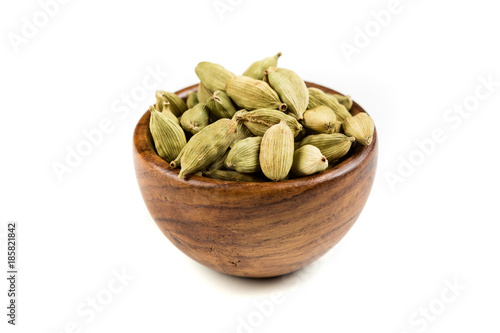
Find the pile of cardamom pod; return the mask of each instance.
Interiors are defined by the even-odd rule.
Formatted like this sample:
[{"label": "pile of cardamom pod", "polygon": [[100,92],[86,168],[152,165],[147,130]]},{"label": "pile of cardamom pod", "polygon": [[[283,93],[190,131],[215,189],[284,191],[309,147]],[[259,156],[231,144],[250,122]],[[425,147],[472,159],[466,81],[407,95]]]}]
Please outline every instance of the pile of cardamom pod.
[{"label": "pile of cardamom pod", "polygon": [[220,65],[208,62],[200,62],[194,70],[201,81],[196,92],[190,93],[185,101],[174,94],[160,90],[156,92],[156,104],[150,107],[150,129],[158,155],[170,163],[172,168],[180,168],[179,177],[184,178],[191,173],[221,180],[255,182],[269,180],[278,181],[311,175],[323,171],[332,166],[349,152],[353,144],[370,145],[374,134],[374,122],[365,112],[352,116],[349,111],[353,103],[349,96],[329,94],[317,88],[307,88],[303,80],[292,70],[276,67],[280,53],[274,56],[253,63],[241,76],[237,76]]}]

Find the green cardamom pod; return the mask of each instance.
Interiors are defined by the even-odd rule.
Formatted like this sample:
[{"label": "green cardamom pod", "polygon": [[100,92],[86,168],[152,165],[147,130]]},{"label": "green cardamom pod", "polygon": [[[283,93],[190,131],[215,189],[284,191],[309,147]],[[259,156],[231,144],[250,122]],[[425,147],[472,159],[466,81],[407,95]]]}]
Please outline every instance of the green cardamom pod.
[{"label": "green cardamom pod", "polygon": [[277,65],[278,59],[282,54],[280,51],[279,53],[273,56],[265,58],[259,61],[254,62],[243,74],[243,76],[245,76],[253,78],[258,80],[262,80],[264,76],[264,71],[268,69],[270,67],[276,67]]},{"label": "green cardamom pod", "polygon": [[351,110],[353,103],[351,96],[347,95],[346,96],[337,94],[328,94],[327,92],[327,96],[331,97],[329,98],[334,98],[348,110]]},{"label": "green cardamom pod", "polygon": [[158,155],[166,161],[170,161],[178,156],[183,147],[186,145],[186,139],[185,134],[181,127],[169,117],[155,109],[153,105],[149,108],[150,114],[150,130]]},{"label": "green cardamom pod", "polygon": [[[229,71],[222,66],[221,65],[209,62],[201,62],[196,66],[195,71],[202,84],[210,91],[225,90],[226,88],[226,84],[228,80],[235,77],[233,73]],[[201,99],[202,103],[205,100]]]},{"label": "green cardamom pod", "polygon": [[208,170],[209,172],[223,169],[224,167],[225,158],[226,158],[230,150],[228,150],[221,158],[217,160],[210,166]]},{"label": "green cardamom pod", "polygon": [[[157,107],[161,104],[163,107],[165,101],[169,103],[169,110],[177,117],[181,116],[183,112],[188,109],[186,103],[179,97],[176,94],[167,92],[161,90],[157,90],[155,95],[156,97],[156,103]],[[159,111],[163,111],[163,109],[159,109]]]},{"label": "green cardamom pod", "polygon": [[306,111],[303,116],[303,123],[305,127],[318,133],[325,133],[329,134],[339,132],[341,126],[341,122],[337,122],[337,118],[336,115],[331,108],[326,106],[320,105]]},{"label": "green cardamom pod", "polygon": [[236,171],[218,170],[212,170],[214,171],[209,171],[203,172],[203,176],[210,178],[228,181],[249,182],[260,182],[264,181],[263,179],[250,175],[247,174],[243,174]]},{"label": "green cardamom pod", "polygon": [[295,151],[294,155],[292,168],[291,170],[294,175],[299,177],[311,175],[315,173],[323,171],[328,168],[328,161],[326,157],[321,153],[320,149],[312,145],[304,145]]},{"label": "green cardamom pod", "polygon": [[[254,135],[243,123],[239,122],[238,121],[237,129],[238,133],[237,134],[237,138],[235,142],[235,143],[239,141],[247,138],[254,137]],[[239,113],[236,113],[235,116],[236,118],[236,115]]]},{"label": "green cardamom pod", "polygon": [[231,79],[227,82],[226,91],[230,98],[240,107],[248,110],[252,110],[265,108],[272,109],[278,109],[281,111],[286,111],[287,105],[281,102],[277,93],[265,82],[244,76],[240,76]]},{"label": "green cardamom pod", "polygon": [[239,117],[243,114],[247,112],[247,111],[243,109],[237,112],[236,112],[232,119],[233,119],[238,122],[237,123],[237,138],[230,147],[231,148],[238,142],[242,140],[250,137],[254,137],[254,135],[242,122],[238,121]]},{"label": "green cardamom pod", "polygon": [[337,120],[343,122],[347,118],[352,117],[348,110],[334,98],[330,98],[326,93],[319,89],[311,87],[312,88],[308,88],[309,92],[309,100],[308,109],[311,109],[317,106],[323,105],[328,107],[332,109],[335,113],[337,117]]},{"label": "green cardamom pod", "polygon": [[345,134],[354,137],[361,145],[368,146],[372,143],[375,128],[373,119],[367,114],[362,112],[355,116],[345,119],[343,123],[343,127]]},{"label": "green cardamom pod", "polygon": [[203,103],[207,103],[210,98],[211,98],[213,93],[208,90],[201,82],[198,86],[197,93],[199,102]]},{"label": "green cardamom pod", "polygon": [[155,92],[156,103],[154,106],[157,111],[162,112],[163,112],[164,108],[167,108],[170,104],[170,102],[165,98],[163,96],[160,90]]},{"label": "green cardamom pod", "polygon": [[297,120],[297,119],[282,112],[276,110],[268,109],[258,109],[258,110],[243,112],[236,117],[238,122],[242,123],[255,135],[259,136],[263,136],[266,131],[272,126],[277,124],[284,120],[291,130],[294,137],[300,133],[303,128],[301,124]]},{"label": "green cardamom pod", "polygon": [[228,95],[224,91],[218,90],[213,93],[211,98],[207,101],[207,105],[210,111],[215,118],[215,119],[228,118],[232,118],[236,112],[236,109]]},{"label": "green cardamom pod", "polygon": [[192,108],[183,113],[180,123],[183,129],[193,134],[197,133],[209,124],[209,109],[205,103],[198,103]]},{"label": "green cardamom pod", "polygon": [[187,143],[184,151],[181,157],[181,169],[178,177],[183,178],[189,174],[204,170],[222,157],[233,142],[237,137],[237,121],[223,118],[205,127],[191,138]]},{"label": "green cardamom pod", "polygon": [[269,69],[272,69],[276,67],[271,67],[269,68],[268,69],[264,71],[264,75],[262,81],[267,82],[265,83],[270,84],[268,75],[269,73]]},{"label": "green cardamom pod", "polygon": [[193,107],[199,103],[198,96],[199,95],[195,92],[190,92],[188,96],[186,102],[188,109],[192,109]]},{"label": "green cardamom pod", "polygon": [[183,148],[174,160],[170,162],[170,166],[173,168],[180,168],[181,166],[181,158],[184,152],[186,145]]},{"label": "green cardamom pod", "polygon": [[321,153],[326,157],[329,162],[340,159],[348,153],[350,149],[352,144],[356,139],[353,137],[348,137],[343,134],[339,133],[334,133],[332,134],[326,134],[310,135],[304,138],[300,143],[300,147],[307,145],[312,145],[320,149]]},{"label": "green cardamom pod", "polygon": [[260,170],[259,154],[262,137],[256,136],[258,137],[252,137],[241,140],[234,144],[230,150],[224,162],[224,165],[226,168],[235,170],[241,173],[252,173],[259,172]]},{"label": "green cardamom pod", "polygon": [[[170,110],[170,103],[167,101],[162,102],[163,105],[161,109],[163,110],[161,111],[160,112],[162,113],[169,118],[175,122],[175,123],[180,124],[178,117],[175,116]],[[159,108],[158,109],[155,105],[155,109],[159,111]]]},{"label": "green cardamom pod", "polygon": [[295,72],[288,69],[272,67],[265,71],[269,84],[277,93],[281,101],[283,101],[288,106],[288,110],[295,115],[296,118],[300,120],[303,119],[303,114],[307,109],[309,101],[309,92],[305,83]]},{"label": "green cardamom pod", "polygon": [[279,124],[274,125],[267,130],[262,138],[259,159],[262,171],[266,177],[274,181],[279,181],[285,179],[288,175],[293,164],[294,146],[293,134],[291,130],[283,119]]}]

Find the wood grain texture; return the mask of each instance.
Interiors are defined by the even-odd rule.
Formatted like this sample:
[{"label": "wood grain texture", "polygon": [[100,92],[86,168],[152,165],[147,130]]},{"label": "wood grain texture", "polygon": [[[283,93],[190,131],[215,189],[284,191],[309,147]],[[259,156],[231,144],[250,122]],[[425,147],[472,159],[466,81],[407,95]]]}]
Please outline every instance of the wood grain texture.
[{"label": "wood grain texture", "polygon": [[[141,193],[148,209],[160,229],[171,242],[189,257],[206,266],[220,272],[236,276],[258,278],[273,277],[293,272],[316,260],[340,241],[352,226],[362,211],[370,192],[376,171],[377,155],[377,136],[375,132],[373,144],[367,147],[356,145],[342,162],[325,172],[308,177],[280,182],[250,183],[229,182],[190,175],[185,181],[178,178],[178,170],[173,169],[156,154],[149,129],[149,112],[146,112],[137,125],[133,139],[133,151],[136,174]],[[195,85],[176,92],[183,98],[196,89]],[[351,111],[354,115],[365,111],[355,102]],[[307,83],[308,87],[316,87],[330,93],[338,92],[315,84]]]}]

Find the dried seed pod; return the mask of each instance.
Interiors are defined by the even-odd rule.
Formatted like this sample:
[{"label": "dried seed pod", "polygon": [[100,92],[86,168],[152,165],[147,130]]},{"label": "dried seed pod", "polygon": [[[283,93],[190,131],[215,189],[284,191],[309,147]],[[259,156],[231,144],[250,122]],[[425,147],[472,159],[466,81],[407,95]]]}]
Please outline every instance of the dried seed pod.
[{"label": "dried seed pod", "polygon": [[326,157],[321,153],[320,149],[312,145],[304,145],[295,151],[294,155],[292,168],[291,170],[294,175],[299,177],[311,175],[315,173],[323,171],[327,169],[328,165],[328,161]]},{"label": "dried seed pod", "polygon": [[281,111],[286,111],[287,105],[281,102],[277,93],[265,82],[244,76],[240,76],[231,79],[227,82],[226,91],[229,96],[236,104],[242,108],[250,110],[265,108],[274,109],[278,109]]},{"label": "dried seed pod", "polygon": [[198,96],[199,95],[195,92],[192,92],[188,95],[186,103],[188,108],[188,109],[192,109],[193,107],[199,103]]},{"label": "dried seed pod", "polygon": [[254,62],[243,74],[243,76],[251,77],[251,78],[259,80],[262,80],[264,76],[264,71],[270,67],[276,67],[277,65],[278,59],[282,54],[280,51],[279,53],[273,56],[265,58],[259,61]]},{"label": "dried seed pod", "polygon": [[202,103],[198,103],[192,108],[188,110],[182,115],[180,123],[183,129],[193,134],[197,133],[209,124],[209,110],[206,104]]},{"label": "dried seed pod", "polygon": [[234,144],[230,150],[224,162],[224,166],[229,169],[233,169],[239,172],[244,173],[254,173],[260,171],[259,156],[260,148],[262,137],[256,136],[258,137],[252,137],[241,140]]},{"label": "dried seed pod", "polygon": [[[163,108],[164,102],[169,102],[169,110],[177,117],[181,116],[183,112],[188,109],[186,103],[179,97],[176,94],[159,90],[155,93],[156,99],[156,104],[158,108],[160,104]],[[163,109],[159,109],[159,111],[163,111]]]},{"label": "dried seed pod", "polygon": [[331,108],[326,106],[320,105],[308,110],[304,114],[303,119],[303,123],[305,127],[319,133],[326,133],[328,134],[338,132],[341,123],[337,122],[336,115]]},{"label": "dried seed pod", "polygon": [[339,133],[334,133],[332,134],[326,134],[310,135],[304,138],[300,143],[299,147],[307,145],[312,145],[320,149],[321,153],[326,157],[329,162],[339,159],[346,155],[349,151],[353,142],[355,141],[354,137],[348,137],[343,134]]},{"label": "dried seed pod", "polygon": [[348,110],[351,110],[353,103],[351,96],[347,95],[346,96],[337,94],[327,94],[330,98],[334,98],[342,105]]},{"label": "dried seed pod", "polygon": [[[333,124],[332,129],[329,133],[325,133],[327,134],[340,133],[342,133],[342,122],[338,121],[337,121]],[[320,132],[309,129],[307,129],[307,135],[323,134],[325,132]]]},{"label": "dried seed pod", "polygon": [[230,147],[232,148],[235,144],[241,140],[251,137],[254,137],[254,135],[243,123],[238,121],[239,118],[242,114],[247,112],[247,111],[243,109],[236,112],[233,117],[234,120],[237,121],[237,137],[236,139]]},{"label": "dried seed pod", "polygon": [[209,109],[212,114],[216,119],[227,118],[232,118],[237,111],[228,95],[224,91],[218,90],[213,93],[213,94],[209,100],[207,101],[207,105]]},{"label": "dried seed pod", "polygon": [[309,92],[309,100],[308,109],[311,109],[317,106],[324,105],[332,109],[335,113],[338,121],[343,121],[347,118],[352,116],[346,108],[342,105],[335,99],[329,97],[326,93],[319,89],[315,88],[308,88]]},{"label": "dried seed pod", "polygon": [[208,170],[209,172],[217,170],[220,170],[224,168],[224,162],[230,150],[227,150],[221,158],[217,160],[210,166]]},{"label": "dried seed pod", "polygon": [[197,94],[198,96],[198,101],[202,103],[207,103],[210,98],[211,98],[213,93],[208,90],[201,82],[198,86]]},{"label": "dried seed pod", "polygon": [[215,170],[211,171],[203,172],[203,176],[210,178],[228,181],[249,182],[260,182],[265,181],[262,179],[251,175],[245,174],[243,174],[236,171],[218,170]]},{"label": "dried seed pod", "polygon": [[362,145],[367,146],[371,144],[373,139],[374,131],[374,122],[372,118],[366,113],[362,112],[353,117],[348,118],[344,120],[343,124],[343,128],[346,135],[352,136]]},{"label": "dried seed pod", "polygon": [[285,179],[289,173],[293,163],[294,147],[293,134],[289,127],[283,119],[279,124],[274,125],[267,130],[262,139],[260,153],[259,157],[261,169],[266,177],[274,181],[279,181]]},{"label": "dried seed pod", "polygon": [[183,148],[174,160],[170,162],[170,166],[173,168],[180,168],[181,166],[181,158],[184,152],[186,145]]},{"label": "dried seed pod", "polygon": [[237,137],[237,121],[223,118],[205,127],[191,138],[187,143],[184,151],[181,157],[181,170],[179,174],[179,178],[185,178],[186,175],[204,170],[222,157],[233,142]]},{"label": "dried seed pod", "polygon": [[155,109],[153,105],[149,108],[150,114],[150,131],[152,135],[155,146],[159,156],[165,160],[170,161],[175,158],[186,144],[186,140],[185,133],[179,125],[164,114]]},{"label": "dried seed pod", "polygon": [[300,120],[303,118],[303,114],[306,110],[309,102],[309,92],[305,83],[295,72],[288,69],[271,67],[265,71],[269,84],[277,93],[281,101],[287,104],[289,111],[294,114],[296,118]]},{"label": "dried seed pod", "polygon": [[235,142],[235,143],[242,140],[247,138],[254,137],[254,135],[243,123],[239,122],[238,121],[237,130],[238,134],[237,135],[237,139]]},{"label": "dried seed pod", "polygon": [[[162,102],[163,105],[161,109],[162,109],[162,114],[163,114],[175,122],[175,123],[180,124],[179,118],[175,116],[170,110],[170,103],[167,101]],[[159,112],[159,108],[155,107],[155,110],[156,108]]]},{"label": "dried seed pod", "polygon": [[157,111],[161,112],[170,105],[170,102],[165,98],[163,96],[161,92],[162,91],[156,91],[155,94],[156,102],[154,106],[154,107]]},{"label": "dried seed pod", "polygon": [[[202,84],[210,91],[225,90],[226,84],[228,80],[235,77],[233,73],[229,71],[222,66],[218,64],[207,62],[201,62],[196,66],[195,71]],[[200,101],[204,102],[203,100]]]},{"label": "dried seed pod", "polygon": [[276,110],[266,109],[258,109],[258,110],[243,112],[236,117],[239,123],[244,123],[247,128],[255,135],[259,136],[263,136],[266,131],[272,126],[277,124],[281,121],[284,120],[291,130],[294,137],[295,136],[300,133],[303,128],[302,126],[295,118],[284,113]]}]

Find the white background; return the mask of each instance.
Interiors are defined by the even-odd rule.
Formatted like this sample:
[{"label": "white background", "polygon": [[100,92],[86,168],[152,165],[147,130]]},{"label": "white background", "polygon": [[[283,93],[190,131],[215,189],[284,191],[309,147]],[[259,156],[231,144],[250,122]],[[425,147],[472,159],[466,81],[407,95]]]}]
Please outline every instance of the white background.
[{"label": "white background", "polygon": [[[1,332],[239,332],[274,332],[498,332],[500,328],[499,215],[499,167],[500,85],[480,101],[474,95],[484,77],[500,83],[499,7],[491,0],[459,1],[400,0],[399,11],[380,29],[371,13],[387,9],[390,1],[307,1],[221,0],[231,8],[221,14],[210,1],[68,1],[33,35],[15,48],[9,38],[22,35],[23,26],[42,10],[37,0],[24,0],[0,4],[1,39],[0,86],[0,138],[1,152],[0,175],[1,267],[6,265],[5,232],[7,220],[19,221],[19,290],[18,326],[6,325],[6,279],[0,279]],[[181,253],[161,234],[149,215],[138,190],[132,162],[132,134],[135,124],[154,100],[154,88],[132,106],[123,108],[122,96],[139,91],[148,68],[169,72],[157,87],[171,92],[198,82],[193,69],[199,61],[216,61],[236,73],[242,73],[251,62],[282,51],[280,66],[293,69],[305,79],[348,93],[374,117],[379,133],[380,154],[377,177],[369,200],[353,229],[326,257],[291,277],[258,281],[229,277],[204,268]],[[83,133],[97,128],[104,118],[114,123],[111,131],[74,167],[59,180],[53,168],[54,162],[65,163],[68,147],[73,150],[86,139]],[[346,57],[340,46],[354,43],[359,30],[369,27],[371,36],[351,57]],[[424,156],[415,141],[428,141],[439,128],[446,137]],[[473,106],[465,119],[446,111],[465,102]],[[86,303],[97,296],[106,303],[94,310]],[[132,278],[122,285],[113,276],[123,271]],[[402,169],[401,160],[412,160],[418,164],[413,170]],[[282,293],[279,303],[268,305],[275,293]],[[449,285],[457,283],[464,289],[449,291]],[[392,187],[386,177],[400,176]],[[428,317],[419,314],[430,307]],[[108,291],[110,282],[116,293]]]}]

